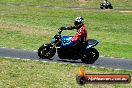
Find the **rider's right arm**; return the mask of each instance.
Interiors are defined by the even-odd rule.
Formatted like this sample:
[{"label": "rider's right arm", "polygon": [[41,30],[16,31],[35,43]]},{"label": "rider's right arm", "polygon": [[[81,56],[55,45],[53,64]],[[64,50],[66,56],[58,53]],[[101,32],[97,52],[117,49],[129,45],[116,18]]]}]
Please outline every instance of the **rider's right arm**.
[{"label": "rider's right arm", "polygon": [[83,24],[80,24],[76,26],[70,26],[65,28],[64,30],[69,30],[76,29],[80,28]]},{"label": "rider's right arm", "polygon": [[58,28],[61,30],[71,30],[75,28],[72,26],[68,26],[70,27],[64,27]]},{"label": "rider's right arm", "polygon": [[72,26],[68,26],[70,27],[66,27],[65,30],[71,30],[75,28]]}]

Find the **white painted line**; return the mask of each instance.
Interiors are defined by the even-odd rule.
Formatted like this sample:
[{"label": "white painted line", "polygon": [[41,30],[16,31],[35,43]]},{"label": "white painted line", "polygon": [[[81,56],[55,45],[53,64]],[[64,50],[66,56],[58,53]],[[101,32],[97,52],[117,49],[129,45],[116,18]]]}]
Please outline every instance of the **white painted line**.
[{"label": "white painted line", "polygon": [[41,61],[39,60],[33,60],[36,61]]},{"label": "white painted line", "polygon": [[101,55],[100,55],[100,57],[105,57]]},{"label": "white painted line", "polygon": [[22,59],[20,58],[14,58],[17,59]]},{"label": "white painted line", "polygon": [[44,63],[49,61],[42,61],[40,62],[44,62]]},{"label": "white painted line", "polygon": [[37,50],[32,50],[35,52],[37,52]]},{"label": "white painted line", "polygon": [[74,66],[77,64],[72,64]]},{"label": "white painted line", "polygon": [[120,69],[113,69],[116,70],[122,70]]},{"label": "white painted line", "polygon": [[81,65],[84,66],[86,65]]},{"label": "white painted line", "polygon": [[130,10],[126,11],[118,11],[120,12],[124,12],[131,13],[132,11]]},{"label": "white painted line", "polygon": [[61,64],[68,64],[66,63],[58,63]]},{"label": "white painted line", "polygon": [[102,68],[106,68],[104,67],[99,67]]},{"label": "white painted line", "polygon": [[10,59],[12,57],[3,57],[5,58],[9,58]]},{"label": "white painted line", "polygon": [[58,63],[56,62],[49,62],[52,63]]},{"label": "white painted line", "polygon": [[21,59],[24,60],[32,60],[30,59]]},{"label": "white painted line", "polygon": [[96,66],[91,66],[92,68],[96,68]]}]

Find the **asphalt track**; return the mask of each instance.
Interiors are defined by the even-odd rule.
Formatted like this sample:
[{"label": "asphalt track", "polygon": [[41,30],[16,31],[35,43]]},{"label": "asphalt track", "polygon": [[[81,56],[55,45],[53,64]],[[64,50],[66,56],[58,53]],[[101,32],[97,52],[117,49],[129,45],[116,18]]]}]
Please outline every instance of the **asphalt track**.
[{"label": "asphalt track", "polygon": [[[51,6],[47,5],[39,5],[27,4],[23,4],[9,3],[0,3],[1,6],[15,6],[22,7],[26,6],[27,7],[31,7],[44,8],[66,8],[80,10],[103,10],[101,9],[100,8],[98,5],[99,8],[93,8],[81,7],[77,7],[73,6],[75,7],[69,6],[53,6],[49,5]],[[132,8],[115,8],[110,10],[114,10],[117,11],[115,10],[120,11],[128,11],[132,10]],[[111,9],[106,9],[109,10]],[[105,9],[104,8],[104,10],[105,10]]]},{"label": "asphalt track", "polygon": [[[37,52],[35,49],[34,51],[28,50],[15,49],[7,48],[0,48],[0,56],[3,57],[9,57],[13,58],[26,59],[36,60],[45,61],[53,62],[62,63],[75,64],[79,64],[88,65],[83,63],[82,64],[81,60],[75,60],[77,61],[73,60],[69,60],[63,59],[63,60],[58,58],[57,54],[52,58],[50,59],[52,60],[46,59],[39,59],[38,54],[37,56]],[[132,60],[130,59],[123,59],[115,58],[105,57],[101,57],[93,64],[87,64],[91,66],[104,67],[111,67],[111,68],[119,70],[120,69],[132,70]]]}]

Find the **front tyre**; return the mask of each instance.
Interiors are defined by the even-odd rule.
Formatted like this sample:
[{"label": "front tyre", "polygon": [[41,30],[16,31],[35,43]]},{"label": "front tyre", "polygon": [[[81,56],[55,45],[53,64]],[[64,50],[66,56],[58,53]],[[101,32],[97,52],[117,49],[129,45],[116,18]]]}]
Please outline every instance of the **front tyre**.
[{"label": "front tyre", "polygon": [[102,7],[101,5],[100,9],[104,9],[103,5]]},{"label": "front tyre", "polygon": [[99,52],[94,48],[90,48],[92,49],[89,49],[85,51],[81,60],[83,63],[92,64],[99,58]]},{"label": "front tyre", "polygon": [[44,46],[42,45],[38,50],[38,56],[43,59],[48,59],[52,58],[55,54],[56,53],[56,49],[54,47],[52,50],[51,46]]}]

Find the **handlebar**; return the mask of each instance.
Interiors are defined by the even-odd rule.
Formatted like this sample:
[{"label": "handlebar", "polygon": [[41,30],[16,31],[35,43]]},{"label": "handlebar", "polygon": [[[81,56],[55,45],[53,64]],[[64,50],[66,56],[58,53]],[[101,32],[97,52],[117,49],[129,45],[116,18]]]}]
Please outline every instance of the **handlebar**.
[{"label": "handlebar", "polygon": [[59,28],[58,30],[58,34],[61,35],[62,30]]},{"label": "handlebar", "polygon": [[58,29],[58,31],[59,35],[60,35],[62,31],[66,29],[66,27],[62,27]]}]

